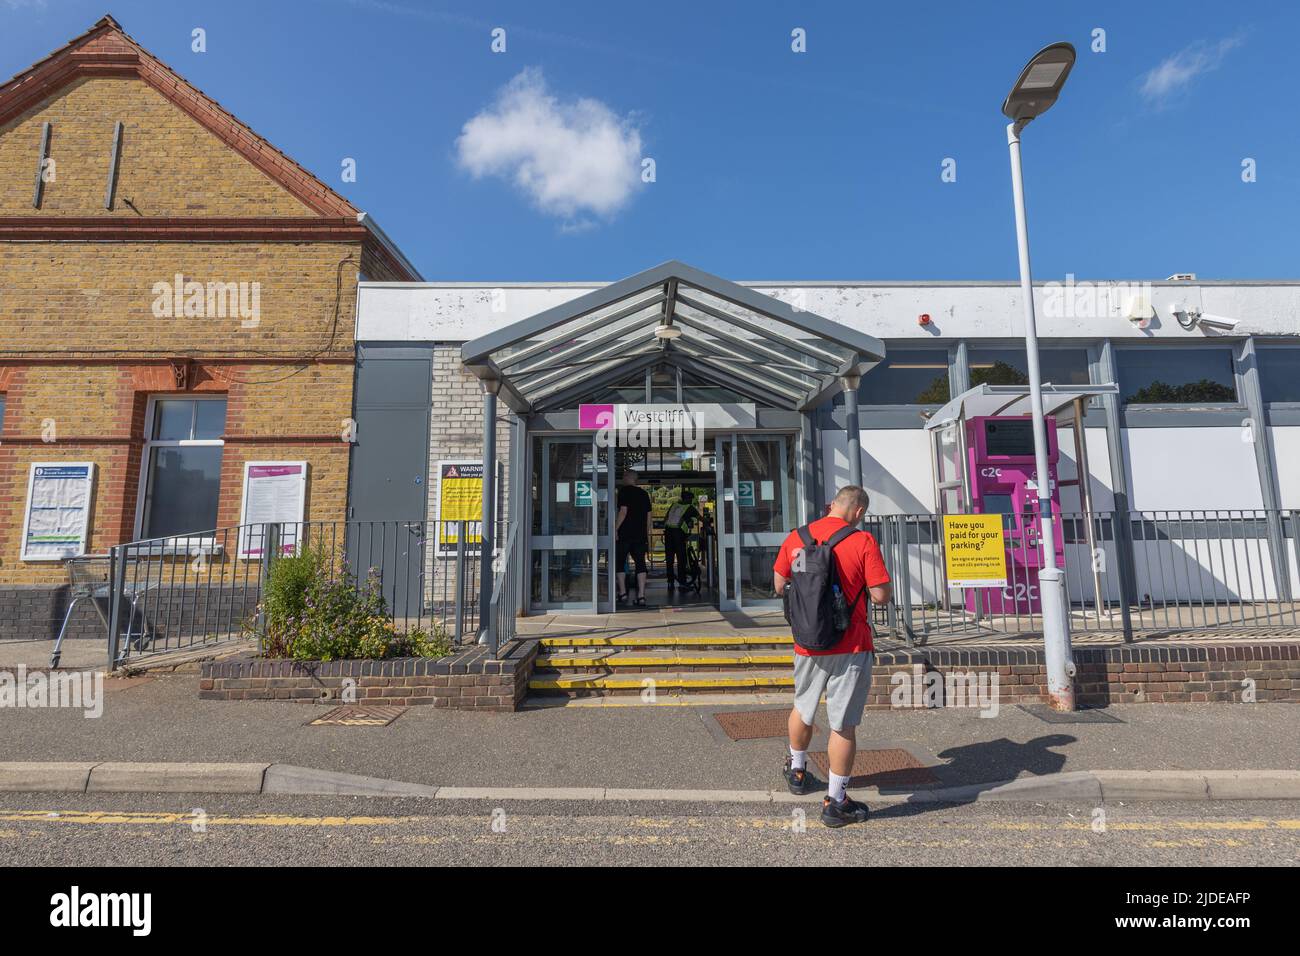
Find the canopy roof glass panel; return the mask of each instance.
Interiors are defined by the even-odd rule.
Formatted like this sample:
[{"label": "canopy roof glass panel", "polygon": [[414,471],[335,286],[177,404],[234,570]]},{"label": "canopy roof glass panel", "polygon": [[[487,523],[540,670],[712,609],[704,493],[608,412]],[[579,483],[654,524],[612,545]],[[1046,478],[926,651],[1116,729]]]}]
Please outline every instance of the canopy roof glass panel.
[{"label": "canopy roof glass panel", "polygon": [[885,348],[878,339],[761,293],[674,261],[652,268],[464,344],[461,361],[482,380],[500,383],[500,394],[515,412],[525,413],[567,407],[609,392],[608,386],[648,369],[678,368],[702,382],[763,405],[800,410],[814,408],[840,387],[841,376],[859,374],[884,358]]}]

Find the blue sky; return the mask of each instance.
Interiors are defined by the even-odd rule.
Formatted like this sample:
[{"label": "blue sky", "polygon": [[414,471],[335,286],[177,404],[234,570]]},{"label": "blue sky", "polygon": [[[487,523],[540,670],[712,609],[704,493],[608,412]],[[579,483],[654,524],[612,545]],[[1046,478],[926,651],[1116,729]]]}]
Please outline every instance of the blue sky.
[{"label": "blue sky", "polygon": [[[1024,156],[1035,278],[1158,278],[1188,270],[1206,278],[1297,278],[1297,225],[1300,221],[1300,130],[1294,103],[1300,72],[1294,49],[1300,14],[1292,4],[941,2],[914,5],[849,2],[421,2],[417,0],[225,0],[219,3],[129,0],[0,0],[0,73],[15,74],[111,12],[138,41],[377,219],[430,280],[608,280],[674,257],[733,279],[1012,279],[1016,260],[1002,99],[1025,59],[1048,41],[1069,40],[1080,58],[1058,105],[1024,132]],[[357,160],[357,182],[339,181],[344,157]],[[206,30],[207,52],[191,52],[191,30]],[[807,53],[791,51],[793,29],[805,29]],[[490,49],[495,27],[505,28],[505,53]],[[956,160],[956,182],[941,181],[944,159]],[[1242,161],[1255,160],[1256,182],[1242,182]],[[643,183],[641,160],[654,159],[655,182]],[[1095,28],[1105,29],[1105,52],[1091,52]]]}]

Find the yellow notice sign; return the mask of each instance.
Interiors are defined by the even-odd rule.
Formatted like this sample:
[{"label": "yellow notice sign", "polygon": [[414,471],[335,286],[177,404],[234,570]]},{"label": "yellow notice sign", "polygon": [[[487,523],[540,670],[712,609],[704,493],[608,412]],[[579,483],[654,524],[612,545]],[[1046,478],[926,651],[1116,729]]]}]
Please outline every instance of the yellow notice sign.
[{"label": "yellow notice sign", "polygon": [[443,461],[439,463],[438,478],[437,515],[438,531],[437,540],[439,554],[455,553],[459,526],[455,522],[464,521],[468,523],[466,527],[466,544],[478,545],[481,541],[480,533],[482,517],[483,464],[476,461]]},{"label": "yellow notice sign", "polygon": [[1006,553],[1003,528],[1003,516],[999,514],[959,514],[943,516],[945,562],[949,587],[1006,587]]}]

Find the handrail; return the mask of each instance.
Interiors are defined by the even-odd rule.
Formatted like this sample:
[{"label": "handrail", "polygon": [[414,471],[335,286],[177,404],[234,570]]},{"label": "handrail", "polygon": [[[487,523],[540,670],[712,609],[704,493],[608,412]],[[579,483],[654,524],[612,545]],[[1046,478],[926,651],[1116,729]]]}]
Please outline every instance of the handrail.
[{"label": "handrail", "polygon": [[515,577],[512,566],[518,531],[518,522],[511,522],[508,529],[505,546],[500,553],[490,603],[490,612],[485,623],[485,641],[495,659],[498,655],[501,647],[515,637]]}]

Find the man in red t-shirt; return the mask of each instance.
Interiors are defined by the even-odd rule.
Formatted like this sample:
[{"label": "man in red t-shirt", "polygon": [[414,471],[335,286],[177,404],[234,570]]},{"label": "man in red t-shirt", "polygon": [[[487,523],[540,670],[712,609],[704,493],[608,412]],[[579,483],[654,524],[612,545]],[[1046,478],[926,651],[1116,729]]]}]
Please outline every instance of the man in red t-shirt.
[{"label": "man in red t-shirt", "polygon": [[[831,733],[828,748],[830,770],[827,795],[823,802],[822,821],[832,828],[867,819],[867,808],[848,797],[846,791],[856,751],[856,726],[860,722],[870,686],[873,657],[872,633],[868,618],[868,599],[883,604],[892,598],[890,578],[878,545],[872,535],[862,531],[844,537],[832,551],[841,588],[851,606],[849,627],[840,641],[825,651],[810,651],[794,645],[795,704],[788,721],[790,756],[785,760],[784,775],[791,793],[809,793],[813,785],[806,769],[806,751],[811,740],[816,712],[824,692]],[[858,527],[867,509],[870,496],[859,486],[845,486],[838,491],[825,516],[807,526],[816,543],[824,543],[844,527]],[[796,554],[805,546],[796,530],[783,543],[774,566],[775,591],[782,596],[790,578]]]}]

